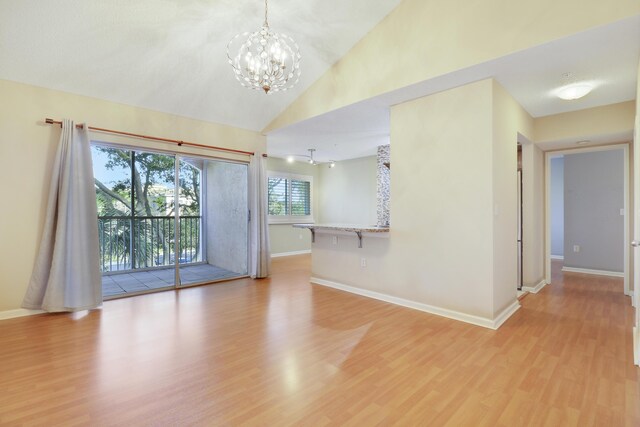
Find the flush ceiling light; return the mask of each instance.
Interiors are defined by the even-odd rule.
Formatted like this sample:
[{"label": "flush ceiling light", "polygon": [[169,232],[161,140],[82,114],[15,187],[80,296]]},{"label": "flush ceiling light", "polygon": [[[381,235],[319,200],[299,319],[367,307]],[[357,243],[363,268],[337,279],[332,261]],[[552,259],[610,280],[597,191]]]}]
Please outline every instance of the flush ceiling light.
[{"label": "flush ceiling light", "polygon": [[[233,68],[236,79],[245,87],[256,90],[262,90],[267,94],[280,91],[285,91],[291,88],[298,82],[301,73],[300,66],[301,57],[297,43],[290,37],[284,34],[271,31],[268,22],[268,4],[265,0],[265,16],[263,25],[261,29],[252,33],[246,32],[234,36],[227,45],[227,55],[229,63]],[[233,45],[240,40],[245,40],[239,47]],[[231,51],[237,52],[233,57]]]},{"label": "flush ceiling light", "polygon": [[564,100],[575,100],[583,97],[590,93],[593,89],[593,85],[586,83],[575,83],[563,87],[557,90],[557,96]]},{"label": "flush ceiling light", "polygon": [[293,163],[295,161],[295,157],[291,155],[287,156],[287,159],[286,159],[288,163]]}]

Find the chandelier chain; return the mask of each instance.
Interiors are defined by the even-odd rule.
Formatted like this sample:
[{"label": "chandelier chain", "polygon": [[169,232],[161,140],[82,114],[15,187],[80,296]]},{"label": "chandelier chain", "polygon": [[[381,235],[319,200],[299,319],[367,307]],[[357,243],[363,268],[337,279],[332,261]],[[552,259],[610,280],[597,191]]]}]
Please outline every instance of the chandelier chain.
[{"label": "chandelier chain", "polygon": [[265,0],[265,17],[264,26],[267,27],[268,27],[268,0]]}]

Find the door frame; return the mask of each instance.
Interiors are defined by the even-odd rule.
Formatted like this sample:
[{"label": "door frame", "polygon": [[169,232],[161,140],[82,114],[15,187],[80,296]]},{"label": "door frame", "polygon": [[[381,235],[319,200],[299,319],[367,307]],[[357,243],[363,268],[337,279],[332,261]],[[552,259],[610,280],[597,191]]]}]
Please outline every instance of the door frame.
[{"label": "door frame", "polygon": [[[179,204],[179,163],[182,158],[199,158],[205,160],[215,161],[245,165],[247,169],[247,197],[249,201],[250,189],[249,170],[250,160],[237,159],[205,154],[192,150],[182,148],[172,150],[165,147],[158,147],[148,141],[141,143],[134,137],[108,135],[110,137],[90,137],[90,147],[96,146],[165,155],[174,157],[174,200]],[[127,292],[103,298],[106,301],[166,291],[177,290],[216,283],[248,278],[248,270],[247,274],[231,278],[227,278],[184,285],[180,283],[179,274],[180,265],[178,261],[173,265],[174,271],[174,284],[166,287],[133,292]],[[174,216],[174,235],[179,237],[179,209],[175,209]],[[250,233],[247,224],[247,270],[249,269]],[[179,255],[179,239],[175,239],[174,246],[174,253]],[[141,271],[148,271],[154,268],[135,269]],[[206,246],[206,240],[201,240],[201,245]],[[204,258],[207,249],[203,248],[202,253]],[[202,193],[205,184],[200,187]],[[203,172],[203,181],[206,176]],[[205,224],[201,222],[201,228]],[[106,273],[101,273],[102,277]]]},{"label": "door frame", "polygon": [[632,304],[635,308],[635,301],[634,294],[630,289],[630,222],[630,216],[632,213],[629,194],[630,182],[629,151],[629,143],[617,143],[615,144],[550,151],[545,152],[545,279],[547,283],[551,283],[551,206],[550,202],[551,180],[551,159],[566,155],[590,152],[597,152],[623,149],[624,154],[624,244],[624,294],[631,297]]},{"label": "door frame", "polygon": [[[174,198],[179,205],[179,198],[180,186],[179,182],[180,176],[180,162],[187,158],[193,158],[202,159],[205,163],[210,161],[215,162],[238,164],[246,167],[247,191],[247,212],[249,212],[250,198],[250,185],[249,172],[250,162],[223,159],[219,158],[181,153],[176,153],[175,172],[174,178],[175,182]],[[250,237],[249,222],[247,222],[246,250],[247,264],[247,270],[246,274],[231,278],[225,278],[185,284],[181,283],[179,271],[180,267],[180,263],[176,261],[176,268],[175,289],[181,289],[205,285],[239,279],[249,278],[250,250]],[[207,243],[208,233],[203,231],[208,229],[206,217],[203,212],[206,210],[208,193],[207,182],[207,170],[204,166],[201,172],[201,183],[200,187],[201,199],[201,238],[200,242],[203,259],[207,259],[208,255]],[[175,214],[175,235],[180,237],[179,213],[179,209],[176,205]],[[174,252],[179,255],[179,239],[176,239]],[[208,264],[204,260],[201,264]]]}]

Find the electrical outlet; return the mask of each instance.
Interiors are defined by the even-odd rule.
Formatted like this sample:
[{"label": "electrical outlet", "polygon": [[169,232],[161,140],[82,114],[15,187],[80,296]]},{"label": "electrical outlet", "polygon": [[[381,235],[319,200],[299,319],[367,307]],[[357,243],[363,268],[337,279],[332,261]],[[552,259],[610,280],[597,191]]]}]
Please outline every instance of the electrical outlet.
[{"label": "electrical outlet", "polygon": [[622,208],[620,210],[620,215],[623,216],[625,215],[625,210],[626,209]]},{"label": "electrical outlet", "polygon": [[575,245],[573,246],[573,250],[575,253],[579,253],[580,251],[580,247],[579,245]]},{"label": "electrical outlet", "polygon": [[303,239],[303,235],[301,234],[299,234],[299,239],[302,240]]},{"label": "electrical outlet", "polygon": [[366,259],[367,258],[361,258],[361,267],[363,267],[363,268],[367,266]]},{"label": "electrical outlet", "polygon": [[332,243],[335,245],[337,245],[338,241],[338,237],[336,236],[332,236]]}]

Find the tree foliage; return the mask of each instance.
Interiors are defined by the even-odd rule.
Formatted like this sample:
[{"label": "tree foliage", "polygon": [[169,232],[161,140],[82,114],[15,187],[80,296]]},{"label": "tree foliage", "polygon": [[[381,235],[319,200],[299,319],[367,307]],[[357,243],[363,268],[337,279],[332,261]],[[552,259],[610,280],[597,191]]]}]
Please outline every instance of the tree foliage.
[{"label": "tree foliage", "polygon": [[[173,263],[174,228],[172,224],[175,213],[175,158],[171,156],[105,147],[94,147],[95,152],[101,153],[100,158],[106,158],[104,168],[113,172],[114,180],[108,184],[95,179],[96,193],[99,217],[103,270],[108,270],[112,267],[114,260],[119,269],[123,265],[133,268],[148,267]],[[200,186],[201,172],[195,166],[181,161],[179,168],[179,216],[200,216]],[[181,258],[188,261],[199,259],[200,224],[193,225],[193,219],[181,219],[181,242],[191,242],[191,247],[181,244]],[[133,247],[134,255],[130,253]]]}]

